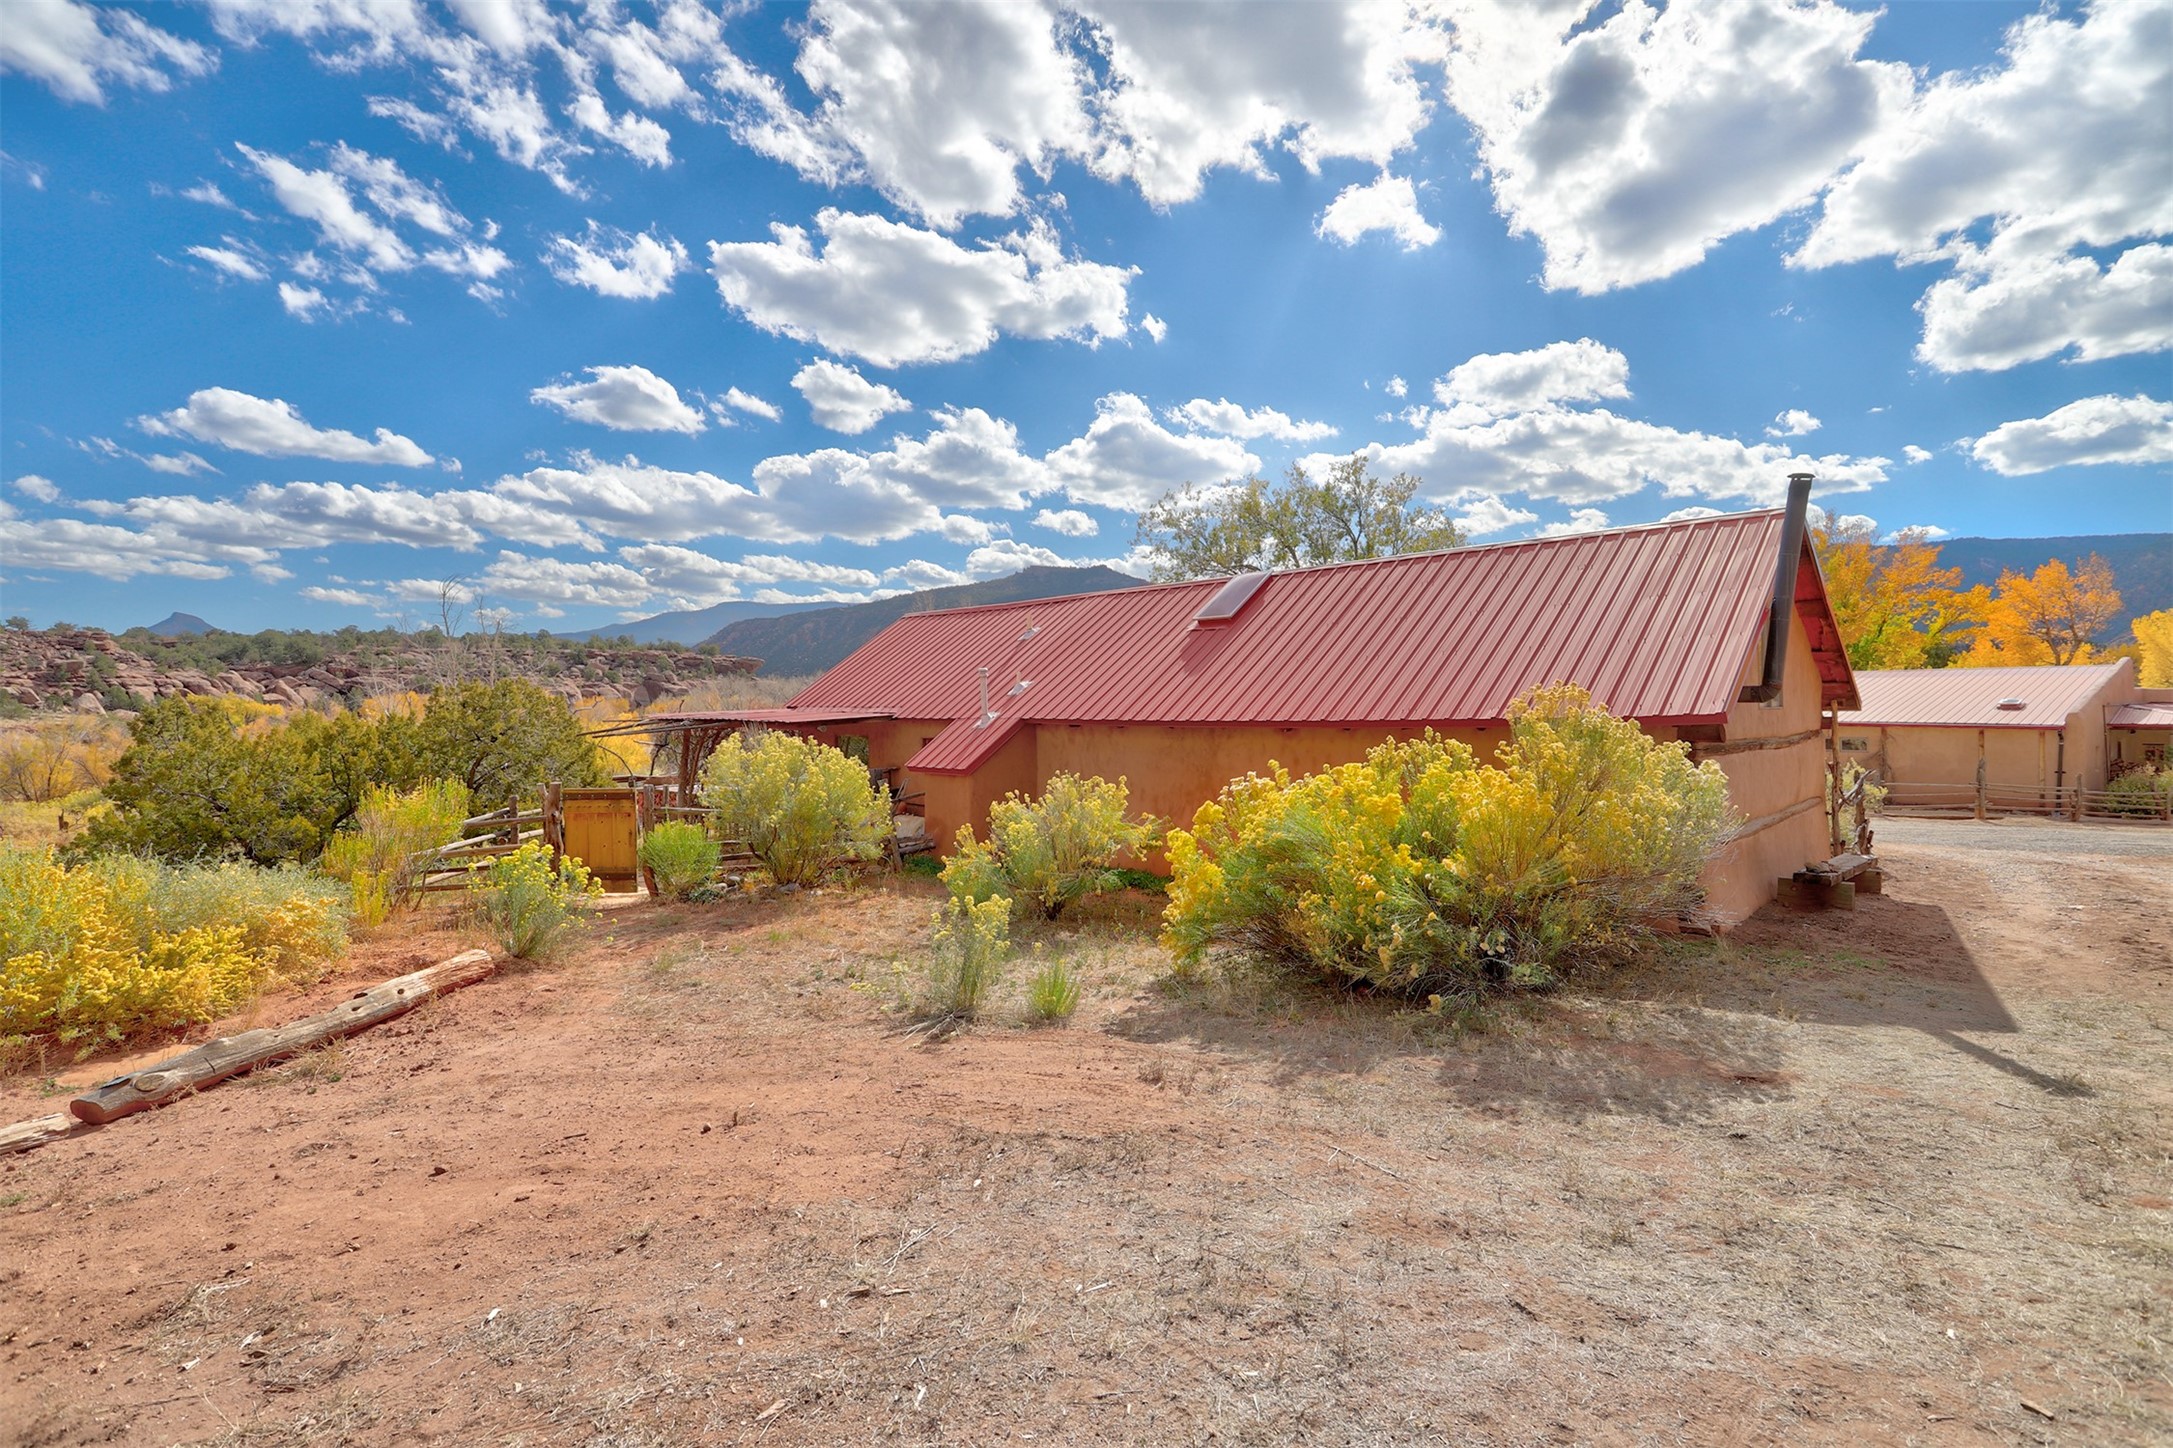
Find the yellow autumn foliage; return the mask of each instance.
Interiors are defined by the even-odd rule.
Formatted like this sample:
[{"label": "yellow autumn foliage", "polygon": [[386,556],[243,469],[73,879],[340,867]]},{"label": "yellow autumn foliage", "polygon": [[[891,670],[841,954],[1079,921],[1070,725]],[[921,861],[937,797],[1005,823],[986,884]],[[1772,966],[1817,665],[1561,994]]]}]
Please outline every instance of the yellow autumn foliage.
[{"label": "yellow autumn foliage", "polygon": [[246,866],[172,867],[130,857],[104,858],[74,869],[61,865],[52,853],[0,845],[0,1039],[47,1036],[64,1043],[115,1043],[134,1035],[207,1021],[229,1013],[272,983],[305,979],[345,948],[344,890],[293,871],[254,870]]},{"label": "yellow autumn foliage", "polygon": [[1544,985],[1567,963],[1617,944],[1648,918],[1697,904],[1699,875],[1733,826],[1724,777],[1715,765],[1691,765],[1683,745],[1654,741],[1631,722],[1613,718],[1574,685],[1534,689],[1511,707],[1511,737],[1485,765],[1464,744],[1432,735],[1382,744],[1359,761],[1296,780],[1281,768],[1236,780],[1196,814],[1192,831],[1172,831],[1166,847],[1172,873],[1163,942],[1188,966],[1216,945],[1312,968],[1328,976],[1418,995],[1464,996],[1485,984]]}]

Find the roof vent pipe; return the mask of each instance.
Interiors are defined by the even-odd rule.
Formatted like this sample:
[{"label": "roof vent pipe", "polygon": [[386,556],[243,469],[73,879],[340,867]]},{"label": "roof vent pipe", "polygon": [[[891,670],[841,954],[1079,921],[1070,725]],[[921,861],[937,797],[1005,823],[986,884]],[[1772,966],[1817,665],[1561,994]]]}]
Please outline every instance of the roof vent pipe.
[{"label": "roof vent pipe", "polygon": [[1769,611],[1761,682],[1741,689],[1738,702],[1769,704],[1779,701],[1786,661],[1787,643],[1794,612],[1795,589],[1805,533],[1808,503],[1814,475],[1807,472],[1790,473],[1780,550]]},{"label": "roof vent pipe", "polygon": [[990,669],[986,666],[978,668],[979,693],[980,705],[977,723],[984,727],[993,717],[990,709],[989,688]]}]

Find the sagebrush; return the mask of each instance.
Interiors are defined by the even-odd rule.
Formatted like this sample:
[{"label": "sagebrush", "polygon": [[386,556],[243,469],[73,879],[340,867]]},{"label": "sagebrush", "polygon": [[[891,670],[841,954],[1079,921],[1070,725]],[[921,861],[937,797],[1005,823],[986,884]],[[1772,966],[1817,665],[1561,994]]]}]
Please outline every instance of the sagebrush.
[{"label": "sagebrush", "polygon": [[1147,848],[1155,837],[1154,822],[1130,819],[1128,782],[1058,773],[1032,798],[1014,792],[990,807],[988,839],[977,839],[971,827],[961,825],[942,875],[948,889],[958,898],[976,902],[1005,895],[1051,919],[1082,896],[1121,888],[1126,881],[1112,862]]},{"label": "sagebrush", "polygon": [[1464,997],[1489,984],[1546,985],[1569,963],[1615,949],[1651,918],[1697,907],[1700,874],[1733,828],[1725,778],[1715,764],[1692,765],[1684,745],[1654,741],[1631,722],[1613,718],[1574,685],[1534,689],[1510,707],[1511,733],[1492,764],[1481,764],[1466,745],[1432,735],[1378,746],[1361,761],[1295,780],[1284,771],[1236,780],[1196,815],[1192,831],[1172,831],[1167,849],[1173,873],[1162,939],[1185,965],[1219,945],[1310,967],[1329,977],[1417,995]]},{"label": "sagebrush", "polygon": [[779,884],[813,885],[837,862],[874,858],[892,829],[890,792],[874,783],[866,767],[833,747],[785,733],[765,731],[728,736],[714,751],[702,769],[701,795],[722,837],[743,841]]}]

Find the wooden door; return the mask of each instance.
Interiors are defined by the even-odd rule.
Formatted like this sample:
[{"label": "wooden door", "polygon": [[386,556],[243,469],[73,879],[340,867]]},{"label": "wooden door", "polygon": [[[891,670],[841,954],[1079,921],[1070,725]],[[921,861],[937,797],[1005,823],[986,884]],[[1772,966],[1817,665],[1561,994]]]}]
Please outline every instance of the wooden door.
[{"label": "wooden door", "polygon": [[637,809],[635,791],[620,789],[566,789],[562,797],[565,854],[583,862],[608,887],[631,889],[637,880]]}]

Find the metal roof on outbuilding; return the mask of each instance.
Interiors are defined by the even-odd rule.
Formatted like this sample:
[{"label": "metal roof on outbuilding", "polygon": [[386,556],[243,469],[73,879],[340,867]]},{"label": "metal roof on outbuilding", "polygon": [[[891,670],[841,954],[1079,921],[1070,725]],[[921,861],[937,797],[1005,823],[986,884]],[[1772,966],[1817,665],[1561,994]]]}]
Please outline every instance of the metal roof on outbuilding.
[{"label": "metal roof on outbuilding", "polygon": [[[1228,619],[1196,619],[1229,581],[1216,579],[913,615],[898,620],[791,700],[793,709],[879,709],[901,719],[954,720],[907,767],[937,773],[970,771],[1022,722],[1439,726],[1501,722],[1512,699],[1532,686],[1574,680],[1614,713],[1657,725],[1724,721],[1764,626],[1783,534],[1783,512],[1771,510],[1273,573],[1235,602]],[[1810,549],[1802,549],[1796,607],[1810,632],[1825,705],[1856,702],[1854,687]],[[988,667],[994,720],[980,726],[977,669]]]},{"label": "metal roof on outbuilding", "polygon": [[[2132,678],[2133,662],[2122,658],[2108,664],[1860,671],[1855,675],[1862,698],[1861,708],[1840,713],[1842,728],[1944,726],[1984,728],[2059,729],[2094,705],[2107,690]],[[2098,723],[2095,713],[2085,722]]]},{"label": "metal roof on outbuilding", "polygon": [[2109,727],[2133,729],[2173,729],[2173,703],[2161,702],[2141,702],[2117,705],[2108,711],[2107,722]]}]

